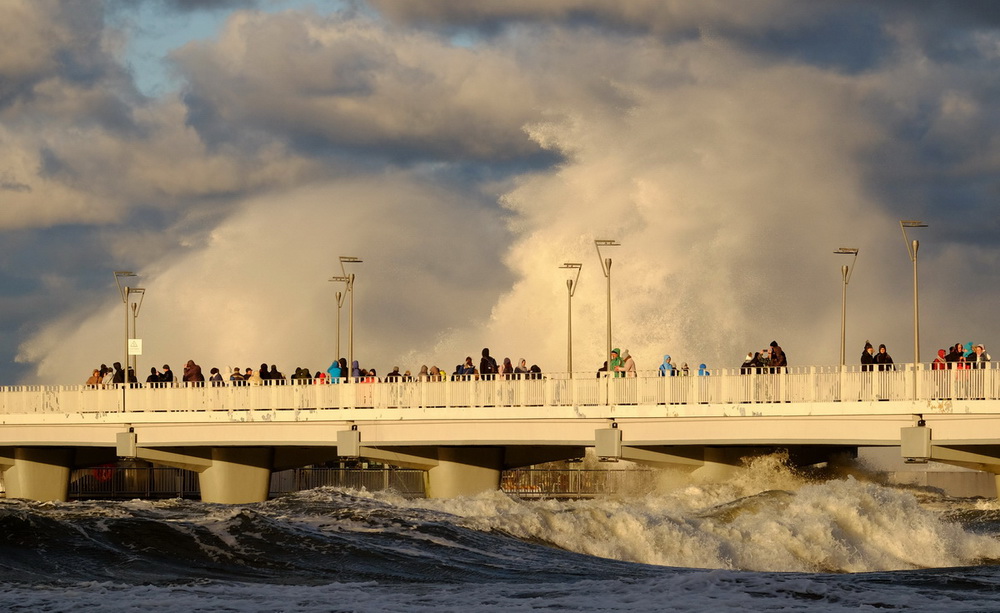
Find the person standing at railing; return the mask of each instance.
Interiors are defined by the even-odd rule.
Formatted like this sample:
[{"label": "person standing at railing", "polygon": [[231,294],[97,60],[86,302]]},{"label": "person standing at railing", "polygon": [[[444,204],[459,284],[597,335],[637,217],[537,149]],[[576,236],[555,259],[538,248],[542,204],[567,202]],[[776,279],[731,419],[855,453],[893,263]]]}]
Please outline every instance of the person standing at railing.
[{"label": "person standing at railing", "polygon": [[100,374],[100,369],[94,369],[91,376],[86,380],[86,385],[92,387],[96,387],[102,383],[102,378]]},{"label": "person standing at railing", "polygon": [[514,371],[517,378],[526,378],[526,376],[530,371],[525,359],[521,358],[517,367],[515,367]]},{"label": "person standing at railing", "polygon": [[478,373],[473,363],[471,356],[467,356],[464,362],[461,366],[460,374],[464,380],[470,380],[475,377]]},{"label": "person standing at railing", "polygon": [[145,380],[149,387],[160,387],[161,376],[155,367],[150,367],[150,373]]},{"label": "person standing at railing", "polygon": [[772,368],[772,372],[778,373],[787,367],[787,357],[782,348],[778,345],[776,341],[772,341],[770,344],[770,365]]},{"label": "person standing at railing", "polygon": [[113,362],[114,371],[112,377],[111,383],[116,384],[125,384],[125,375],[124,371],[120,362]]},{"label": "person standing at railing", "polygon": [[499,370],[497,362],[490,354],[489,348],[483,348],[479,371],[481,375],[484,379],[493,379]]},{"label": "person standing at railing", "polygon": [[621,376],[619,373],[619,368],[622,364],[621,353],[619,348],[613,348],[611,354],[611,360],[608,366],[609,368],[609,377],[610,373],[614,373],[614,376]]},{"label": "person standing at railing", "polygon": [[894,361],[888,353],[885,344],[880,344],[878,352],[875,356],[875,362],[878,366],[878,371],[890,371],[895,370]]},{"label": "person standing at railing", "polygon": [[160,387],[172,387],[175,379],[175,378],[173,373],[168,364],[164,364],[162,372],[160,374]]},{"label": "person standing at railing", "polygon": [[961,349],[961,343],[957,343],[951,347],[949,352],[946,356],[945,359],[948,364],[948,368],[955,368],[955,364],[957,364],[964,355],[964,353]]},{"label": "person standing at railing", "polygon": [[972,356],[967,358],[966,360],[970,365],[971,368],[976,369],[988,368],[988,362],[990,362],[990,357],[988,353],[986,353],[984,345],[980,344],[974,345]]},{"label": "person standing at railing", "polygon": [[627,348],[622,353],[621,363],[615,370],[622,374],[619,376],[634,377],[637,375],[635,363]]},{"label": "person standing at railing", "polygon": [[669,354],[663,356],[663,363],[659,367],[659,376],[672,376],[676,375],[676,369]]},{"label": "person standing at railing", "polygon": [[512,379],[514,374],[514,368],[512,363],[509,357],[505,357],[503,361],[502,365],[499,370],[498,374],[501,374],[503,378]]},{"label": "person standing at railing", "polygon": [[238,367],[234,367],[232,372],[229,378],[232,386],[245,386],[245,380]]},{"label": "person standing at railing", "polygon": [[222,375],[217,367],[213,367],[210,371],[210,380],[212,387],[220,387],[224,386],[224,381]]},{"label": "person standing at railing", "polygon": [[183,375],[183,381],[188,385],[201,387],[205,380],[201,367],[189,359],[184,368]]},{"label": "person standing at railing", "polygon": [[327,369],[327,373],[329,377],[331,383],[339,383],[339,379],[343,376],[340,366],[339,360],[334,360],[331,365]]},{"label": "person standing at railing", "polygon": [[874,370],[874,365],[876,362],[873,345],[868,341],[866,341],[863,352],[860,359],[861,369],[862,372],[870,372]]}]

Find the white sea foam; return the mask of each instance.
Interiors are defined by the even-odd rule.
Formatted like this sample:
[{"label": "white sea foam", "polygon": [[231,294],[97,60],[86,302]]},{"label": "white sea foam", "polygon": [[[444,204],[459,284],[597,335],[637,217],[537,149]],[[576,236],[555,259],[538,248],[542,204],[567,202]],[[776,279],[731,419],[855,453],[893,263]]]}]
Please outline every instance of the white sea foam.
[{"label": "white sea foam", "polygon": [[675,567],[807,572],[858,572],[963,566],[1000,558],[1000,543],[995,538],[965,531],[959,524],[944,519],[941,513],[921,505],[911,492],[851,478],[812,483],[772,459],[752,466],[726,483],[695,485],[635,498],[601,498],[573,501],[518,501],[498,493],[448,500],[396,501],[458,515],[463,526],[478,530],[506,532],[519,538],[546,542],[567,550],[610,559]]}]

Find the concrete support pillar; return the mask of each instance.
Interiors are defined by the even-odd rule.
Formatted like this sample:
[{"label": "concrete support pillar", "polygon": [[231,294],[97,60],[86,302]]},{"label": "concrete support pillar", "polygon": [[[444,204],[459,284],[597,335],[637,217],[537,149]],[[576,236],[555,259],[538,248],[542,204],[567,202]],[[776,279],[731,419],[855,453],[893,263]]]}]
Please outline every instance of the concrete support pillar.
[{"label": "concrete support pillar", "polygon": [[218,447],[211,450],[211,464],[199,470],[199,481],[202,500],[206,502],[226,504],[240,504],[266,501],[268,497],[273,459],[273,448],[255,448]]},{"label": "concrete support pillar", "polygon": [[442,447],[437,450],[438,464],[427,470],[425,491],[428,498],[449,498],[475,495],[486,491],[499,490],[501,474],[503,467],[503,448],[456,448]]},{"label": "concrete support pillar", "polygon": [[6,497],[39,501],[67,501],[70,472],[73,464],[73,449],[57,448],[14,448],[12,456],[2,465]]},{"label": "concrete support pillar", "polygon": [[703,465],[692,472],[691,477],[697,481],[704,482],[719,482],[730,478],[736,473],[746,451],[735,449],[705,447]]}]

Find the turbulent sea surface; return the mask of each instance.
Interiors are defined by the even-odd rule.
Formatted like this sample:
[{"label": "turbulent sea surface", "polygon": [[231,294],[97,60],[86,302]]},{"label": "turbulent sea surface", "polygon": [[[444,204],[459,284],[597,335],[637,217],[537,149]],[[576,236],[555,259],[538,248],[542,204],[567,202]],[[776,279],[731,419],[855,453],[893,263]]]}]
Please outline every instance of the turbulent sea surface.
[{"label": "turbulent sea surface", "polygon": [[179,500],[161,501],[42,503],[0,500],[0,609],[7,611],[542,611],[807,611],[911,610],[959,612],[1000,610],[1000,505],[995,500],[950,498],[931,490],[895,488],[852,476],[819,481],[799,475],[775,461],[761,460],[727,483],[692,485],[665,471],[660,492],[572,501],[521,501],[499,493],[449,500],[409,500],[393,494],[322,488],[252,505],[226,506]]}]

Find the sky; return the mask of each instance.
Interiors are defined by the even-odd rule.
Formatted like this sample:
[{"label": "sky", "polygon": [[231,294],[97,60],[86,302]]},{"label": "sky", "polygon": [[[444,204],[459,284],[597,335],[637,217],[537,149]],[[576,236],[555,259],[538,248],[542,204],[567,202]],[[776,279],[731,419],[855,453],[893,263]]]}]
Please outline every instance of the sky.
[{"label": "sky", "polygon": [[[448,371],[483,349],[554,372],[566,371],[568,296],[563,262],[583,263],[572,305],[574,369],[594,372],[605,359],[607,287],[594,239],[617,240],[601,257],[611,257],[612,345],[630,350],[640,370],[656,368],[667,353],[680,365],[737,368],[746,354],[777,340],[794,366],[833,366],[839,362],[843,281],[841,246],[860,249],[847,289],[846,360],[855,364],[866,340],[886,344],[897,362],[913,361],[913,266],[898,222],[918,219],[928,226],[907,231],[918,241],[921,360],[956,342],[981,342],[1000,351],[997,200],[1000,183],[1000,3],[989,1],[750,0],[746,1],[602,0],[5,0],[0,9],[0,210],[0,385],[81,384],[98,365],[122,360],[127,313],[112,272],[135,271],[128,285],[146,289],[135,327],[144,344],[138,370],[193,360],[207,370],[277,364],[280,371],[325,368],[336,355],[340,256],[354,256],[354,358],[380,373],[436,365]],[[343,356],[351,323],[349,300],[339,311]]]}]

